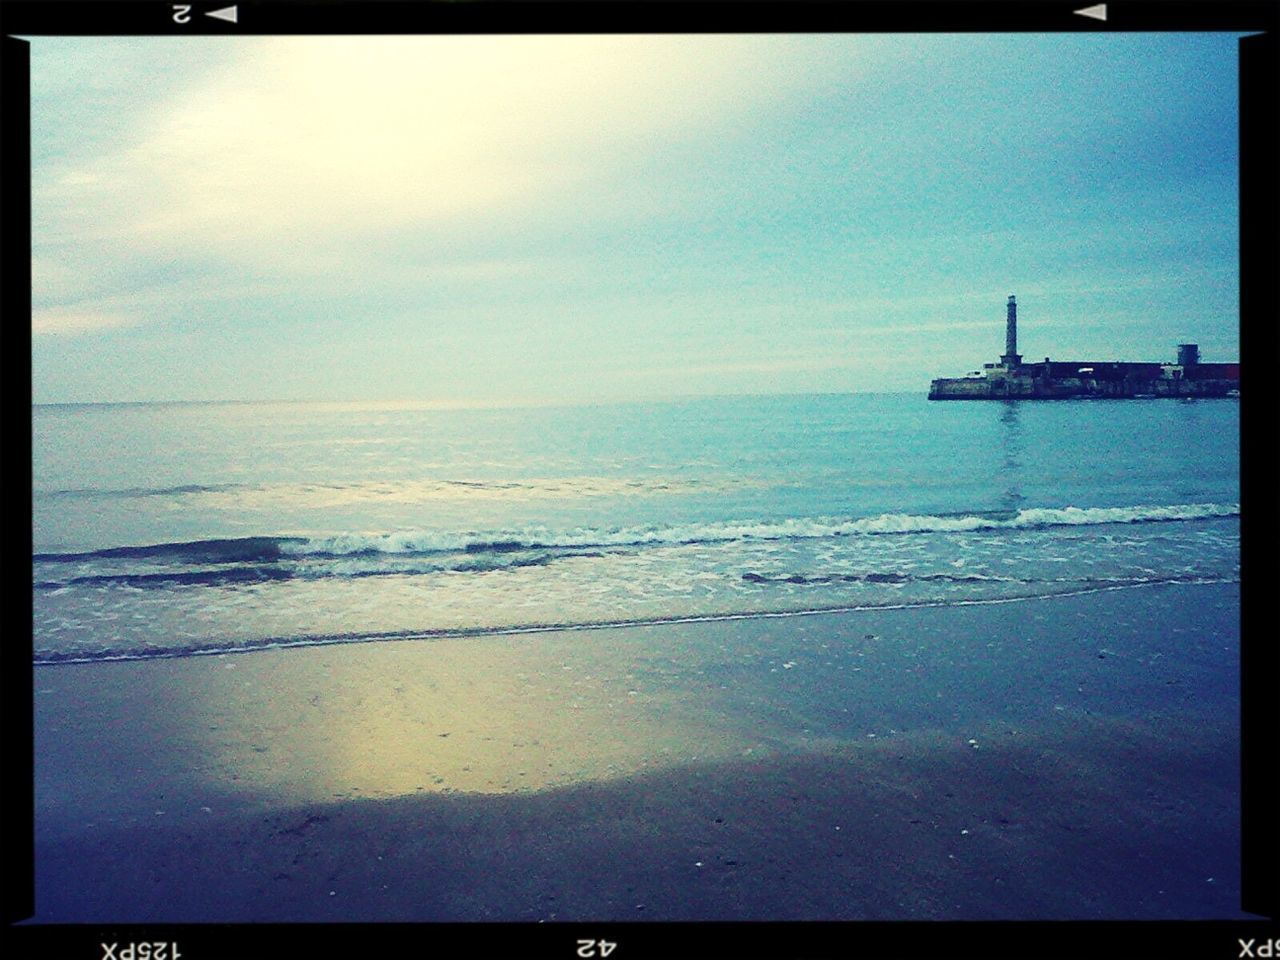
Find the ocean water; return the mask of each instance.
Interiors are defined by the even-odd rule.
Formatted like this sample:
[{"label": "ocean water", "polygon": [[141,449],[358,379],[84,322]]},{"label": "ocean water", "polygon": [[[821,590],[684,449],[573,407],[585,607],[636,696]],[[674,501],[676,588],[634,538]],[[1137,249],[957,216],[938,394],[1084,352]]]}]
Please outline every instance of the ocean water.
[{"label": "ocean water", "polygon": [[1173,582],[1235,582],[1239,576],[1238,402],[1234,400],[928,403],[922,393],[718,398],[595,406],[456,409],[380,404],[148,404],[33,406],[34,657],[41,663],[221,653],[284,645],[330,643],[881,607],[1017,602],[1045,595],[1132,589]]}]

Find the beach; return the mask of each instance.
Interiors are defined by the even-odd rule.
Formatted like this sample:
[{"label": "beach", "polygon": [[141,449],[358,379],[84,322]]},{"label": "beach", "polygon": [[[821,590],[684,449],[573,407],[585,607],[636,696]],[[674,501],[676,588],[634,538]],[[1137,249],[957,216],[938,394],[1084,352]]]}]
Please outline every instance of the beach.
[{"label": "beach", "polygon": [[252,653],[36,666],[36,922],[1002,919],[1239,918],[1238,584],[1168,584],[999,602],[261,650]]}]

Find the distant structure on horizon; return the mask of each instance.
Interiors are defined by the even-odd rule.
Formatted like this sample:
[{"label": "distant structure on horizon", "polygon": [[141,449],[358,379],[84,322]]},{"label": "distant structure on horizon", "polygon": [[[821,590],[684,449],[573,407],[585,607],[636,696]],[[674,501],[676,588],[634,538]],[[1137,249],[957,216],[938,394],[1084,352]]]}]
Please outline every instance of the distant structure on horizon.
[{"label": "distant structure on horizon", "polygon": [[1009,399],[1065,399],[1077,397],[1119,398],[1170,397],[1224,397],[1239,395],[1239,363],[1200,363],[1198,344],[1188,343],[1177,345],[1177,363],[1101,361],[1051,361],[1048,356],[1041,362],[1024,364],[1017,350],[1017,307],[1015,295],[1008,298],[1005,352],[996,363],[989,363],[962,378],[940,378],[932,381],[928,396],[930,400]]}]

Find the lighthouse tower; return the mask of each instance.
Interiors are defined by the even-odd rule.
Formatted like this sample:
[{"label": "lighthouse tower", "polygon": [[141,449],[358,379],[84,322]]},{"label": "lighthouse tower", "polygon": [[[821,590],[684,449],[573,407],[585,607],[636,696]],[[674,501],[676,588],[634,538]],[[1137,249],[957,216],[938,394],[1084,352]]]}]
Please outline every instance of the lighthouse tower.
[{"label": "lighthouse tower", "polygon": [[1005,352],[1000,359],[1002,365],[1011,369],[1018,367],[1021,363],[1021,357],[1017,352],[1016,313],[1016,300],[1014,295],[1010,295],[1007,304],[1007,316],[1006,345]]}]

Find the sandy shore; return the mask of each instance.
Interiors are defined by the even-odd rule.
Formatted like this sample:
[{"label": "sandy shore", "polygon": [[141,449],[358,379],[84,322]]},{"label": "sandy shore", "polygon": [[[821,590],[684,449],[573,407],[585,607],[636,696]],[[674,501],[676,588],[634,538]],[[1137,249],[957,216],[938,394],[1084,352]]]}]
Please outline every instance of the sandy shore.
[{"label": "sandy shore", "polygon": [[1237,587],[1184,585],[1014,604],[272,651],[238,656],[36,668],[37,921],[136,921],[1236,918],[1239,914]]}]

